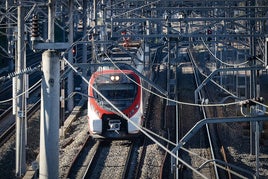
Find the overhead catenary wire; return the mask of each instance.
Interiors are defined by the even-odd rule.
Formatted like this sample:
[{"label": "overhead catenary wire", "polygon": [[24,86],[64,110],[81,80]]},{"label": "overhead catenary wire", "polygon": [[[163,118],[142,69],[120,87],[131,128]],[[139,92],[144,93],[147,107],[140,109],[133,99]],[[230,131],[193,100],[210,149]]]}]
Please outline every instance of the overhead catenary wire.
[{"label": "overhead catenary wire", "polygon": [[[243,102],[249,100],[251,99],[244,99],[236,100],[235,102],[223,103],[216,103],[206,104],[204,103],[200,104],[185,102],[176,100],[160,95],[159,94],[154,92],[149,89],[148,89],[143,86],[142,86],[131,79],[129,80],[131,80],[137,85],[141,87],[143,89],[147,91],[152,94],[157,96],[168,101],[183,105],[195,106],[200,107],[224,107],[234,105],[240,105],[242,101]],[[113,61],[108,55],[106,52],[105,55],[106,55],[108,60],[118,69],[123,73],[123,72]],[[77,42],[79,41],[72,43],[72,46],[82,43],[85,43],[83,42]],[[235,96],[232,93],[228,92],[230,95]],[[91,28],[90,31],[91,31],[95,28]],[[205,76],[208,76],[203,73],[201,73]],[[70,49],[66,49],[66,51],[64,52],[66,52]],[[266,105],[262,104],[260,104],[264,106]],[[83,38],[85,38],[84,36]],[[87,43],[89,43],[88,41]],[[78,71],[77,73],[79,73]],[[267,109],[267,106],[266,107]]]},{"label": "overhead catenary wire", "polygon": [[[221,86],[213,80],[211,80],[213,83],[222,89],[227,93],[234,97],[238,100],[237,103],[237,104],[240,103],[239,105],[243,105],[241,104],[243,103],[250,100],[251,101],[255,102],[255,103],[268,109],[268,106],[263,103],[261,103],[253,99],[243,99],[239,100],[239,97],[235,95]],[[194,66],[198,69],[199,73],[203,75],[204,77],[208,78],[208,75],[207,75],[200,70],[200,69],[195,61],[193,59],[192,63],[193,61]],[[224,103],[226,104],[231,104],[229,103]],[[223,103],[219,103],[222,104],[223,104]],[[205,106],[207,106],[206,104]]]},{"label": "overhead catenary wire", "polygon": [[[89,84],[88,80],[79,73],[76,69],[71,63],[69,63],[67,59],[63,58],[63,59],[68,65],[69,66],[78,74],[79,74],[82,79],[88,84]],[[157,144],[158,144],[157,140],[156,140],[151,136],[148,134],[149,132],[145,130],[143,132],[143,129],[133,123],[134,126],[140,129],[143,133]],[[129,121],[132,122],[127,116],[126,116],[118,109],[110,103],[108,101],[108,99],[106,99],[108,103],[121,115]],[[163,146],[160,145],[160,147],[167,151],[169,154],[173,155],[173,153],[168,150],[168,149]],[[189,164],[185,163],[182,159],[177,158],[177,159],[187,166]],[[105,99],[105,97],[101,95],[100,91],[99,94],[94,87],[92,87],[99,95]],[[31,87],[28,91],[35,87],[37,84],[37,83]],[[158,96],[163,97],[163,96],[158,95],[147,89],[148,91],[153,93],[154,94]],[[16,97],[18,97],[20,95],[23,95],[25,92],[22,94],[20,94],[17,96]],[[201,106],[205,106],[203,105],[198,105]],[[0,101],[0,103],[2,102],[4,101]],[[41,81],[40,79],[39,83]],[[262,105],[262,103],[259,104]],[[175,156],[174,156],[175,158],[177,157]],[[204,178],[206,178],[205,175]],[[265,106],[267,107],[266,104]]]},{"label": "overhead catenary wire", "polygon": [[213,53],[209,48],[206,43],[205,43],[203,38],[201,38],[204,45],[212,56],[221,63],[227,66],[233,66],[234,67],[244,65],[248,63],[248,61],[246,61],[242,63],[237,64],[233,64],[227,63],[218,58],[217,56],[213,54]]},{"label": "overhead catenary wire", "polygon": [[41,67],[41,65],[37,65],[39,66],[32,67],[28,67],[24,69],[22,69],[19,71],[17,71],[10,73],[6,76],[0,77],[0,81],[2,81],[13,78],[14,77],[22,75],[26,73],[31,73],[37,71],[39,71]]},{"label": "overhead catenary wire", "polygon": [[[168,101],[173,102],[179,104],[193,106],[203,107],[202,106],[206,107],[210,107],[225,106],[236,105],[241,103],[241,101],[245,101],[244,99],[242,100],[228,103],[212,104],[198,104],[185,102],[179,101],[163,96],[152,91],[137,83],[133,80],[129,78],[131,80],[143,89],[150,93],[159,97]],[[112,64],[119,70],[122,72],[120,73],[125,73],[115,64],[117,63],[114,63],[110,57],[106,54],[107,58],[108,59],[109,59]]]},{"label": "overhead catenary wire", "polygon": [[[147,130],[143,128],[142,128],[136,124],[132,121],[121,111],[117,108],[106,98],[95,88],[91,85],[85,77],[77,71],[75,67],[65,58],[62,59],[80,76],[93,90],[109,104],[116,112],[117,113],[120,115],[135,126],[136,127],[144,134],[154,142],[171,155],[183,164],[194,171],[194,172],[198,173],[201,177],[206,178],[206,176],[205,176],[200,173],[195,169],[193,168],[188,164],[184,161],[178,157],[164,146],[160,143],[153,137],[148,133],[151,133]],[[123,73],[123,71],[111,60],[107,54],[106,54],[108,58],[115,66],[116,67]],[[143,89],[148,90],[148,89],[143,88]],[[149,92],[152,92],[150,89]],[[152,93],[155,94],[158,96],[156,93]],[[201,106],[205,106],[203,105],[198,105]],[[234,103],[237,104],[238,102]],[[160,97],[164,97],[162,96],[160,96]]]},{"label": "overhead catenary wire", "polygon": [[116,18],[124,15],[135,11],[145,7],[148,6],[155,4],[161,1],[159,0],[154,1],[152,2],[139,7],[131,9],[131,10],[125,12],[118,15],[111,16],[113,17],[111,18]]},{"label": "overhead catenary wire", "polygon": [[89,86],[102,98],[117,112],[124,118],[137,128],[145,135],[158,145],[164,150],[174,157],[179,161],[196,173],[202,177],[203,178],[208,178],[205,176],[194,168],[184,161],[176,156],[174,153],[164,146],[154,138],[150,135],[142,128],[139,126],[129,118],[121,111],[114,105],[99,91],[92,85],[89,82],[83,75],[79,73],[75,67],[64,57],[63,58],[63,59],[74,71],[75,72],[80,76],[85,83]]},{"label": "overhead catenary wire", "polygon": [[[264,107],[268,108],[268,106],[264,104],[251,99],[243,99],[234,102],[226,103],[222,103],[214,104],[216,103],[210,104],[203,104],[205,103],[199,104],[191,103],[187,102],[179,101],[166,97],[154,92],[153,91],[142,86],[131,79],[125,74],[127,77],[139,86],[148,92],[159,97],[168,101],[173,102],[179,104],[192,106],[203,107],[201,106],[208,107],[215,107],[219,106],[223,107],[233,105],[238,105],[236,104],[242,105],[240,104],[246,101],[251,100]],[[11,78],[22,74],[36,71],[40,69],[41,65],[38,65],[38,66],[31,68],[33,67],[28,67],[25,69],[23,69],[19,72],[15,72],[11,73],[6,76],[2,77],[0,77],[0,81],[3,80],[9,79]],[[112,64],[122,72],[120,73],[124,73],[113,61],[106,53],[105,54]],[[13,98],[2,101],[0,101],[0,103],[7,102],[11,100]],[[204,74],[202,74],[205,76],[208,76]],[[72,43],[75,44],[79,44],[77,43]],[[26,93],[25,91],[23,94]],[[77,73],[79,73],[78,70]],[[74,67],[73,70],[75,69]]]},{"label": "overhead catenary wire", "polygon": [[6,100],[0,101],[0,104],[8,102],[13,100],[14,99],[15,99],[27,93],[39,84],[42,80],[41,78],[38,82],[37,82],[27,90],[24,91],[13,98],[10,98]]},{"label": "overhead catenary wire", "polygon": [[[215,162],[215,165],[220,168],[224,170],[228,170],[226,166],[232,167],[232,168],[249,174],[250,175],[254,175],[248,171],[244,170],[240,167],[238,167],[234,165],[226,163],[227,162],[219,161],[218,159],[212,160],[208,160],[208,159],[203,157],[184,147],[179,148],[189,154],[201,159],[205,162],[198,167],[198,169],[200,169],[206,164],[211,162]],[[170,141],[163,137],[144,127],[143,128],[144,130],[160,139],[174,146],[175,147],[178,145],[171,141]],[[235,175],[241,178],[247,178],[232,170],[230,172]],[[221,165],[217,163],[221,163],[222,165]],[[223,164],[225,166],[222,166]]]},{"label": "overhead catenary wire", "polygon": [[[197,105],[200,106],[205,106],[203,104],[201,105]],[[185,104],[188,105],[188,104],[189,103]],[[30,2],[29,0],[28,2]],[[182,104],[181,102],[180,104]],[[34,2],[34,1],[33,0],[33,2]],[[148,91],[149,91],[149,90],[148,89]],[[213,104],[213,106],[214,106],[214,105]]]}]

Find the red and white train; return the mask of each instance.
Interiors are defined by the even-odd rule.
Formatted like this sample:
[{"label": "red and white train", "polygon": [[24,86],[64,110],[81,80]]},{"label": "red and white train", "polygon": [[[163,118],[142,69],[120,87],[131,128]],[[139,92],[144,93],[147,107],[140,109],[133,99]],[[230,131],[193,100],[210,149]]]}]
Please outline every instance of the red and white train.
[{"label": "red and white train", "polygon": [[[143,109],[142,98],[142,90],[140,86],[141,84],[141,80],[139,76],[130,70],[105,70],[101,71],[97,71],[93,73],[90,79],[90,84],[96,89],[118,109],[128,117],[132,121],[139,126],[143,125],[142,124]],[[132,134],[136,134],[139,133],[139,129],[120,115],[109,103],[98,94],[94,91],[92,87],[89,87],[88,112],[89,126],[89,130],[92,135],[97,138],[100,137],[121,137],[127,137]]]},{"label": "red and white train", "polygon": [[[88,101],[88,115],[89,131],[91,135],[95,138],[128,138],[133,136],[137,136],[140,132],[138,128],[129,121],[130,120],[138,126],[142,126],[143,122],[143,93],[141,79],[133,70],[129,69],[122,69],[120,70],[112,66],[107,66],[103,67],[100,67],[92,74],[89,82],[88,93],[89,96]],[[109,103],[110,102],[125,115],[130,119],[128,120],[126,119],[113,108]],[[94,88],[99,92],[109,101],[107,101],[92,88]],[[141,66],[144,64],[139,62]],[[137,65],[135,69],[139,69]]]}]

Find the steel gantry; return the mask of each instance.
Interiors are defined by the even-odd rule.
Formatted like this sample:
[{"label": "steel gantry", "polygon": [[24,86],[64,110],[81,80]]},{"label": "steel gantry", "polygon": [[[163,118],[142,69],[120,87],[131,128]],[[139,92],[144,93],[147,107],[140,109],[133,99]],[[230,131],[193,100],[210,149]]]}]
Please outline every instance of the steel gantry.
[{"label": "steel gantry", "polygon": [[[178,51],[173,49],[183,46],[190,47],[206,44],[206,47],[216,54],[219,52],[224,53],[229,49],[234,50],[246,57],[257,56],[263,67],[267,66],[267,39],[266,35],[268,30],[267,14],[268,10],[268,2],[260,0],[205,0],[183,0],[179,1],[169,0],[124,0],[120,1],[114,0],[71,0],[67,1],[61,0],[35,0],[37,1],[25,0],[16,1],[10,0],[0,1],[0,36],[6,39],[7,43],[0,44],[1,53],[6,54],[11,64],[16,59],[16,64],[21,63],[22,55],[24,55],[22,44],[24,40],[27,45],[29,44],[35,50],[55,49],[53,50],[68,52],[68,61],[71,63],[87,63],[102,56],[112,44],[117,43],[139,40],[144,41],[145,53],[145,58],[149,59],[150,49],[153,46],[165,46],[168,51],[165,57],[169,67],[178,62]],[[19,176],[23,176],[25,165],[20,162],[24,162],[24,156],[19,156],[16,170]],[[74,90],[73,74],[70,72],[67,78],[68,83],[67,95],[71,94]],[[34,25],[39,25],[38,38],[33,38],[33,28],[32,17],[38,17],[39,21]],[[14,52],[15,32],[19,34],[16,50],[18,58],[15,58]],[[68,101],[68,110],[73,109],[73,101]],[[20,81],[17,91],[20,93],[24,90]],[[57,118],[58,112],[53,112],[47,116]],[[17,108],[24,108],[21,99],[17,104]],[[51,58],[53,62],[58,60],[53,51]],[[16,71],[23,70],[24,66],[17,65]],[[174,82],[174,79],[167,78],[167,84]],[[251,97],[257,97],[256,90],[253,90]],[[23,19],[20,14],[22,9],[26,13]],[[79,50],[81,53],[73,54],[73,49]],[[51,73],[44,71],[44,74],[50,78]],[[258,78],[257,74],[253,72],[252,79]],[[50,96],[50,90],[60,87],[57,85],[47,91]],[[230,63],[234,63],[240,59],[234,58]],[[16,113],[16,117],[20,118],[19,114],[20,110]],[[56,68],[54,73],[58,75],[58,68]],[[84,69],[81,74],[86,75],[86,71]],[[24,143],[19,143],[18,146],[25,145]],[[45,58],[50,54],[44,53]],[[58,173],[57,171],[51,170],[50,172]],[[58,97],[60,94],[51,94]],[[53,65],[48,63],[48,68]],[[147,60],[150,66],[151,61]],[[48,84],[53,83],[48,80]],[[251,84],[255,88],[256,84]],[[26,32],[22,32],[24,28]],[[224,67],[220,65],[219,68]]]}]

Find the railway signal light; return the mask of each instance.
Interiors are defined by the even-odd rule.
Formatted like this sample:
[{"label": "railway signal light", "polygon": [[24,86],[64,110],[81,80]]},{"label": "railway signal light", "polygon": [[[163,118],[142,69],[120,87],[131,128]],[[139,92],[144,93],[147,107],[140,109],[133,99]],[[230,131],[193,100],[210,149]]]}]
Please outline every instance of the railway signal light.
[{"label": "railway signal light", "polygon": [[75,45],[72,49],[73,57],[76,57],[77,55],[77,47]]},{"label": "railway signal light", "polygon": [[207,32],[208,35],[212,34],[212,30],[210,29],[208,29]]},{"label": "railway signal light", "polygon": [[[208,28],[210,29],[207,29],[207,35],[212,35],[212,29]],[[212,39],[212,37],[208,37],[207,40],[207,41],[211,41]]]}]

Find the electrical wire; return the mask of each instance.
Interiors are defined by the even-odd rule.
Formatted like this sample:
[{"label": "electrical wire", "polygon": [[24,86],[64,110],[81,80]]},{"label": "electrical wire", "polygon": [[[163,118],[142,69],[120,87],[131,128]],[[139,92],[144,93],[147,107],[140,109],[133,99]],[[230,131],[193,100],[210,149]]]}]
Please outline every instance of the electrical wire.
[{"label": "electrical wire", "polygon": [[[206,163],[213,162],[216,164],[214,165],[224,170],[228,170],[229,171],[227,167],[226,166],[229,166],[233,168],[244,172],[250,174],[248,175],[252,175],[252,173],[241,170],[241,168],[234,165],[223,162],[219,162],[217,159],[213,160],[209,160],[206,158],[197,154],[190,150],[184,147],[179,148],[184,151],[190,155],[194,156],[204,161],[198,168],[199,169],[201,169]],[[170,141],[163,137],[146,128],[143,127],[144,130],[158,138],[170,144],[175,147],[178,145],[171,141]],[[232,170],[230,170],[230,172],[237,176],[241,177],[246,179],[246,177],[244,177],[240,174]],[[216,163],[218,162],[222,164],[222,165]],[[224,165],[226,165],[225,166],[221,166]]]},{"label": "electrical wire", "polygon": [[[82,80],[86,82],[88,86],[92,88],[95,92],[107,102],[115,111],[117,113],[128,121],[137,128],[145,135],[149,138],[160,147],[183,164],[192,170],[200,175],[201,177],[206,178],[206,177],[193,168],[188,164],[184,161],[178,157],[171,151],[160,143],[152,136],[151,137],[152,133],[146,129],[139,126],[135,123],[129,118],[121,111],[115,106],[106,98],[102,95],[100,91],[99,91],[91,84],[89,82],[82,74],[78,72],[74,66],[64,57],[63,58],[63,59],[67,65],[77,73],[82,79]],[[230,103],[224,104],[213,104],[209,105],[199,104],[186,103],[173,100],[163,96],[157,94],[150,90],[146,88],[145,88],[139,84],[137,84],[134,80],[134,82],[145,90],[161,98],[171,101],[181,104],[191,105],[198,106],[224,106],[241,103],[239,102]],[[113,65],[123,73],[123,72],[114,62],[106,53],[105,54]],[[150,132],[151,134],[151,135],[149,134]],[[167,138],[166,141],[168,141]]]},{"label": "electrical wire", "polygon": [[[185,102],[179,101],[172,99],[169,98],[158,94],[152,91],[137,83],[133,80],[129,78],[125,73],[124,75],[129,79],[137,85],[148,92],[152,94],[168,101],[183,105],[195,106],[200,107],[223,107],[240,104],[240,103],[248,100],[250,99],[244,99],[238,100],[234,102],[226,103],[221,103],[215,104],[217,103],[209,104],[200,104]],[[122,74],[123,72],[113,61],[108,55],[106,52],[105,55],[106,55],[108,60],[119,70],[120,70]],[[66,50],[63,54],[65,53],[72,48],[72,46],[79,44],[81,42],[75,41],[77,42],[73,42],[70,48]],[[73,67],[72,69],[77,71],[78,75],[80,73]],[[230,95],[235,96],[232,93],[228,92]],[[65,58],[62,58],[66,61],[69,61]],[[207,77],[208,76],[203,73],[202,74]],[[72,63],[69,63],[69,67],[71,64]],[[90,31],[91,31],[94,29],[92,28]],[[201,72],[200,69],[199,71]]]},{"label": "electrical wire", "polygon": [[[179,104],[192,106],[203,107],[201,106],[206,107],[212,107],[225,106],[236,105],[241,103],[241,101],[245,101],[244,99],[240,101],[237,101],[228,103],[212,104],[199,104],[184,102],[175,100],[161,95],[156,93],[149,89],[148,89],[141,85],[137,83],[133,80],[129,78],[131,80],[137,85],[148,92],[156,96],[158,96],[158,97],[166,100],[172,102]],[[106,53],[105,54],[110,61],[117,69],[121,71],[121,73],[124,73],[113,61]],[[125,75],[127,76],[126,73]]]},{"label": "electrical wire", "polygon": [[[258,104],[268,109],[268,106],[253,99],[245,99],[247,100],[243,99],[244,100],[240,99],[242,100],[237,101],[238,104],[239,102],[241,106],[243,102],[250,100],[256,103],[257,104]],[[203,75],[204,77],[208,78],[208,75],[207,75],[200,70],[200,69],[195,61],[193,59],[192,63],[193,61],[194,66],[198,69],[199,73]],[[223,90],[229,94],[237,99],[239,99],[238,96],[235,95],[224,88],[222,87]],[[217,83],[213,80],[211,80],[213,83],[220,87],[218,83]],[[266,111],[265,113],[267,113]]]},{"label": "electrical wire", "polygon": [[41,78],[38,82],[37,82],[31,87],[27,90],[26,90],[23,92],[12,98],[6,100],[0,101],[0,104],[8,102],[13,100],[14,99],[15,99],[27,93],[38,85],[42,80]]},{"label": "electrical wire", "polygon": [[[128,121],[137,128],[145,135],[149,138],[160,147],[172,156],[194,172],[200,175],[201,177],[206,178],[208,178],[202,174],[198,171],[183,160],[175,155],[174,153],[157,141],[152,135],[152,132],[150,132],[148,130],[139,126],[135,123],[129,118],[121,111],[108,100],[105,96],[101,94],[101,92],[96,89],[92,84],[90,84],[88,80],[80,73],[76,69],[64,56],[63,59],[68,66],[70,66],[70,68],[74,70],[74,72],[78,74],[87,85],[91,88],[102,98],[113,108],[116,112],[117,113]],[[224,106],[232,104],[237,104],[241,102],[239,102],[224,104],[202,105],[189,103],[185,103],[173,100],[170,99],[157,94],[148,89],[147,89],[140,85],[135,82],[138,85],[152,94],[171,101],[176,102],[180,104],[186,104],[198,106],[218,106],[216,105]],[[122,74],[123,72],[113,61],[107,54],[105,54],[113,65],[120,70]],[[166,138],[165,141],[168,141]],[[150,133],[151,133],[151,135],[149,134]]]},{"label": "electrical wire", "polygon": [[91,84],[89,82],[82,74],[78,72],[72,64],[64,57],[63,58],[63,59],[66,63],[67,64],[78,74],[87,85],[91,88],[102,98],[117,112],[118,112],[118,114],[129,122],[138,129],[145,135],[150,139],[164,150],[183,164],[199,175],[204,178],[208,178],[205,176],[190,165],[183,160],[176,156],[176,154],[175,154],[154,138],[150,135],[142,128],[134,122],[128,117],[112,103],[99,91]]},{"label": "electrical wire", "polygon": [[[228,94],[229,94],[234,97],[238,99],[240,99],[238,97],[223,87],[221,86],[216,82],[212,79],[210,81],[219,87],[223,90]],[[198,69],[199,73],[205,77],[206,78],[210,77],[209,76],[202,72],[202,71],[198,66],[196,62],[193,57],[192,57],[193,61],[192,59],[191,61],[195,67],[196,68]],[[192,55],[190,52],[191,57]]]},{"label": "electrical wire", "polygon": [[230,64],[225,62],[220,59],[215,55],[213,53],[209,48],[206,43],[205,43],[203,38],[201,36],[202,41],[204,45],[212,56],[221,63],[227,66],[233,66],[234,67],[244,65],[248,63],[248,61],[238,64]]},{"label": "electrical wire", "polygon": [[10,73],[6,76],[0,77],[0,81],[2,81],[13,78],[14,77],[22,75],[26,73],[31,73],[37,71],[39,71],[41,67],[41,65],[37,65],[39,66],[32,67],[28,67],[24,69],[22,69],[19,71],[17,71]]},{"label": "electrical wire", "polygon": [[111,16],[113,17],[111,18],[116,18],[128,13],[130,13],[145,7],[148,6],[155,4],[161,1],[159,0],[155,1],[154,1],[150,3],[144,5],[130,10],[125,12],[118,15]]}]

